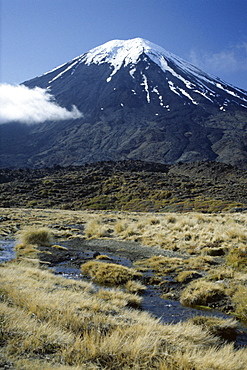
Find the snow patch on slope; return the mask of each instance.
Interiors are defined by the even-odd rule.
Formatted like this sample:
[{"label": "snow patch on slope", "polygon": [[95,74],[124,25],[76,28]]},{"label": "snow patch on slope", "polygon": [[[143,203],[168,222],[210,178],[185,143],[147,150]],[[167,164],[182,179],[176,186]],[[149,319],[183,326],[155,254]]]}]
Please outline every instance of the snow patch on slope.
[{"label": "snow patch on slope", "polygon": [[[74,67],[77,63],[78,65],[78,60],[75,61],[75,62],[71,64],[71,65],[61,72],[59,74],[49,81],[49,85],[51,83],[63,75],[64,73],[73,68],[73,65]],[[74,72],[73,70],[71,74],[75,73]]]},{"label": "snow patch on slope", "polygon": [[143,85],[147,95],[147,102],[150,103],[150,95],[149,91],[148,80],[147,78],[144,74],[142,75],[143,79],[143,83],[140,84]]}]

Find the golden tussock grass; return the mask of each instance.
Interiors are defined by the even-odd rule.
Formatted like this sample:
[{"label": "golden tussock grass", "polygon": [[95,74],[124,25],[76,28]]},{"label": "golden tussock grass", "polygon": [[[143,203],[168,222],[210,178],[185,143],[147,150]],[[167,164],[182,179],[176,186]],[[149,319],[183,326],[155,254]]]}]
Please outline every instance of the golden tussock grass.
[{"label": "golden tussock grass", "polygon": [[16,253],[17,257],[24,257],[33,258],[37,258],[38,252],[37,245],[27,244],[21,243],[19,243],[15,245],[14,249]]},{"label": "golden tussock grass", "polygon": [[141,283],[137,281],[135,281],[130,280],[126,283],[125,287],[126,291],[132,293],[138,293],[138,294],[142,293],[146,290],[146,286]]},{"label": "golden tussock grass", "polygon": [[184,260],[182,258],[158,256],[154,256],[147,259],[140,260],[135,262],[134,265],[138,268],[150,268],[158,275],[165,275],[171,272],[176,270],[176,269],[184,264]]},{"label": "golden tussock grass", "polygon": [[236,314],[238,318],[245,321],[246,323],[247,319],[247,289],[246,285],[241,285],[237,286],[236,290],[233,296],[233,301],[235,302],[236,306]]},{"label": "golden tussock grass", "polygon": [[239,325],[236,320],[232,319],[223,319],[214,317],[196,316],[188,321],[191,322],[195,325],[198,325],[205,329],[209,330],[209,331],[212,335],[217,336],[225,340],[231,341],[235,340],[237,336],[240,331],[239,329]]},{"label": "golden tussock grass", "polygon": [[96,256],[96,260],[112,260],[109,256],[105,255],[100,255],[102,254]]},{"label": "golden tussock grass", "polygon": [[[207,272],[206,280],[211,281],[216,281],[223,280],[227,281],[229,280],[234,281],[232,280],[237,280],[237,276],[236,272],[232,267],[223,265],[224,266],[212,266]],[[240,274],[241,278],[243,277],[243,274]]]},{"label": "golden tussock grass", "polygon": [[242,370],[247,362],[247,350],[234,350],[233,346],[225,346],[221,341],[199,326],[191,323],[181,323],[174,325],[164,325],[144,312],[126,308],[128,301],[135,300],[137,296],[132,294],[113,289],[97,289],[90,283],[73,280],[67,280],[34,266],[34,263],[27,264],[23,262],[5,264],[0,267],[1,314],[0,318],[1,348],[0,353],[7,361],[11,362],[18,368],[29,369],[32,361],[35,369],[74,369],[173,369],[204,370],[208,369],[227,370],[233,369]]},{"label": "golden tussock grass", "polygon": [[[5,216],[9,216],[9,220],[2,222],[0,226],[0,235],[6,236],[6,231],[8,235],[14,235],[20,225],[21,230],[28,224],[31,227],[47,227],[51,224],[56,225],[56,237],[65,238],[83,237],[90,238],[113,238],[125,240],[137,240],[147,245],[170,249],[175,249],[182,252],[189,251],[193,251],[197,254],[201,252],[204,248],[213,243],[218,243],[217,247],[229,250],[233,248],[235,244],[244,245],[247,239],[247,234],[246,230],[247,222],[247,217],[245,213],[241,213],[203,214],[194,212],[186,213],[170,213],[151,215],[147,213],[114,212],[106,211],[80,211],[56,210],[48,209],[44,210],[34,209],[0,209],[0,213]],[[79,225],[85,227],[84,231],[68,225]],[[28,241],[28,244],[38,244],[35,242]]]},{"label": "golden tussock grass", "polygon": [[189,281],[189,280],[193,279],[194,276],[199,274],[198,273],[196,270],[184,270],[186,271],[182,271],[177,275],[176,279],[177,281],[182,283],[183,282]]},{"label": "golden tussock grass", "polygon": [[126,267],[121,265],[99,261],[88,261],[81,266],[81,271],[82,269],[83,274],[88,275],[96,282],[100,284],[113,285],[120,285],[125,283],[129,280],[140,278],[142,274],[131,268]]},{"label": "golden tussock grass", "polygon": [[51,245],[52,248],[63,250],[67,250],[69,249],[63,246],[58,245],[54,244],[56,245]]},{"label": "golden tussock grass", "polygon": [[230,251],[226,257],[226,263],[236,269],[240,269],[241,270],[246,269],[247,265],[247,249],[246,245],[242,246],[239,246],[232,249]]},{"label": "golden tussock grass", "polygon": [[97,238],[108,237],[110,236],[109,227],[100,220],[100,218],[93,219],[88,222],[85,227],[85,236],[88,238]]},{"label": "golden tussock grass", "polygon": [[225,290],[223,285],[217,283],[209,282],[199,279],[201,280],[196,280],[190,283],[184,290],[181,295],[180,302],[187,306],[206,306],[210,303],[215,301],[220,296],[225,297]]},{"label": "golden tussock grass", "polygon": [[[246,349],[236,350],[233,346],[222,343],[222,337],[213,335],[212,328],[228,328],[224,323],[181,323],[174,325],[164,325],[146,313],[133,308],[141,305],[142,298],[137,294],[142,292],[138,287],[138,276],[129,278],[120,289],[106,288],[98,289],[91,283],[63,279],[39,267],[39,261],[35,259],[36,248],[47,243],[51,248],[54,240],[41,237],[33,240],[28,232],[16,248],[19,253],[23,253],[22,262],[0,265],[0,335],[1,340],[0,357],[14,363],[15,368],[32,369],[112,369],[215,370],[240,370],[247,369],[247,356]],[[201,272],[206,277],[190,282],[181,294],[182,303],[188,305],[207,305],[217,297],[231,299],[236,306],[235,314],[241,319],[247,321],[246,283],[247,279],[245,258],[247,217],[245,213],[239,214],[201,214],[197,213],[179,214],[162,214],[152,215],[145,213],[100,212],[78,211],[3,209],[2,214],[8,216],[9,220],[1,222],[0,235],[13,237],[20,225],[22,230],[27,224],[36,229],[54,225],[56,238],[106,238],[135,241],[162,249],[170,249],[181,253],[181,258],[157,256],[137,262],[135,267],[139,270],[151,269],[161,276],[171,273],[185,284],[195,270]],[[217,248],[222,249],[226,254],[220,256],[220,264],[217,264],[218,253]],[[68,225],[84,225],[85,229],[73,227]],[[103,260],[95,260],[99,264],[104,264]],[[114,274],[108,266],[110,276]]]},{"label": "golden tussock grass", "polygon": [[53,240],[53,234],[52,230],[47,227],[39,227],[29,226],[31,227],[26,227],[21,231],[18,233],[18,237],[22,244],[27,245],[34,245],[49,246],[52,244]]}]

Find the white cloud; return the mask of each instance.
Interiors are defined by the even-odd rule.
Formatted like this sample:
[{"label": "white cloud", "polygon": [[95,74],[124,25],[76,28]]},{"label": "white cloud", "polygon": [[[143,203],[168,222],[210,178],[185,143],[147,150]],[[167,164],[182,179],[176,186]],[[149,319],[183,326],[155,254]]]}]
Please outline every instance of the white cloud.
[{"label": "white cloud", "polygon": [[243,43],[230,47],[224,50],[222,50],[217,53],[212,53],[200,51],[191,50],[190,55],[190,62],[203,70],[207,71],[207,70],[213,73],[219,73],[224,72],[230,73],[243,71],[247,71],[247,43]]},{"label": "white cloud", "polygon": [[73,105],[71,111],[58,105],[55,101],[54,97],[45,89],[37,87],[31,89],[23,85],[19,85],[15,86],[7,84],[0,84],[0,123],[6,123],[14,121],[29,124],[40,123],[49,120],[61,120],[74,119],[82,117],[82,113]]}]

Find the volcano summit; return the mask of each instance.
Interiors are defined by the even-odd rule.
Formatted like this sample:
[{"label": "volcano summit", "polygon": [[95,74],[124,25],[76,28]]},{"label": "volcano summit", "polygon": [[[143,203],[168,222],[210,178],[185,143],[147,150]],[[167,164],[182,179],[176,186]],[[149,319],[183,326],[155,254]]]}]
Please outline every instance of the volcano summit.
[{"label": "volcano summit", "polygon": [[57,164],[65,166],[109,160],[139,159],[151,162],[169,163],[204,161],[214,160],[243,167],[247,166],[247,92],[206,73],[160,47],[141,38],[137,38],[130,40],[116,40],[110,41],[38,77],[22,83],[29,88],[39,87],[48,90],[54,98],[56,103],[70,111],[75,108],[81,112],[79,118],[56,121],[47,121],[37,124],[27,125],[14,122],[1,125],[1,146],[0,161],[1,167],[42,167]]}]

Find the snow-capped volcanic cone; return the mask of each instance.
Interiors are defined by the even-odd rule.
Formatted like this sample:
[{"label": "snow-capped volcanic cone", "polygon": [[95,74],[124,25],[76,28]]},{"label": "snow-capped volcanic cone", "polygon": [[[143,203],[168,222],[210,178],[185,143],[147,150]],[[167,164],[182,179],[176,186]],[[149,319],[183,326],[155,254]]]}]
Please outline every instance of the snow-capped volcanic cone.
[{"label": "snow-capped volcanic cone", "polygon": [[[91,50],[67,63],[52,70],[39,77],[24,83],[28,86],[48,87],[55,96],[63,96],[67,92],[72,93],[71,88],[75,89],[75,85],[81,88],[82,97],[77,89],[78,96],[72,102],[83,111],[87,110],[86,99],[91,106],[96,102],[101,110],[109,106],[115,106],[116,102],[121,106],[126,105],[131,107],[148,104],[160,107],[169,111],[173,108],[172,102],[175,98],[176,103],[184,105],[189,104],[197,105],[201,104],[214,105],[220,110],[224,110],[232,106],[239,106],[247,109],[247,93],[222,81],[218,78],[209,75],[178,57],[166,51],[157,45],[140,38],[129,40],[113,40]],[[117,89],[125,88],[125,94],[117,99],[118,93]],[[61,85],[64,87],[62,92],[57,91]],[[60,98],[63,104],[68,105],[67,101]],[[100,88],[93,92],[95,85]],[[97,100],[93,102],[89,101],[93,97]],[[111,99],[105,96],[111,93]]]},{"label": "snow-capped volcanic cone", "polygon": [[[247,92],[224,82],[218,78],[208,74],[151,42],[138,38],[130,40],[116,40],[110,41],[38,77],[24,83],[28,87],[33,88],[37,86],[46,89],[52,94],[59,105],[70,110],[75,107],[82,113],[82,117],[72,120],[47,122],[26,128],[18,129],[22,139],[21,152],[17,155],[23,166],[42,166],[56,163],[62,165],[74,165],[103,160],[138,159],[164,163],[189,162],[201,160],[215,160],[245,166],[247,162],[247,138],[246,134],[247,116]],[[2,152],[2,163],[20,167],[20,162],[11,156],[9,144]],[[8,136],[8,128],[1,131]],[[19,145],[16,138],[14,145]]]}]

